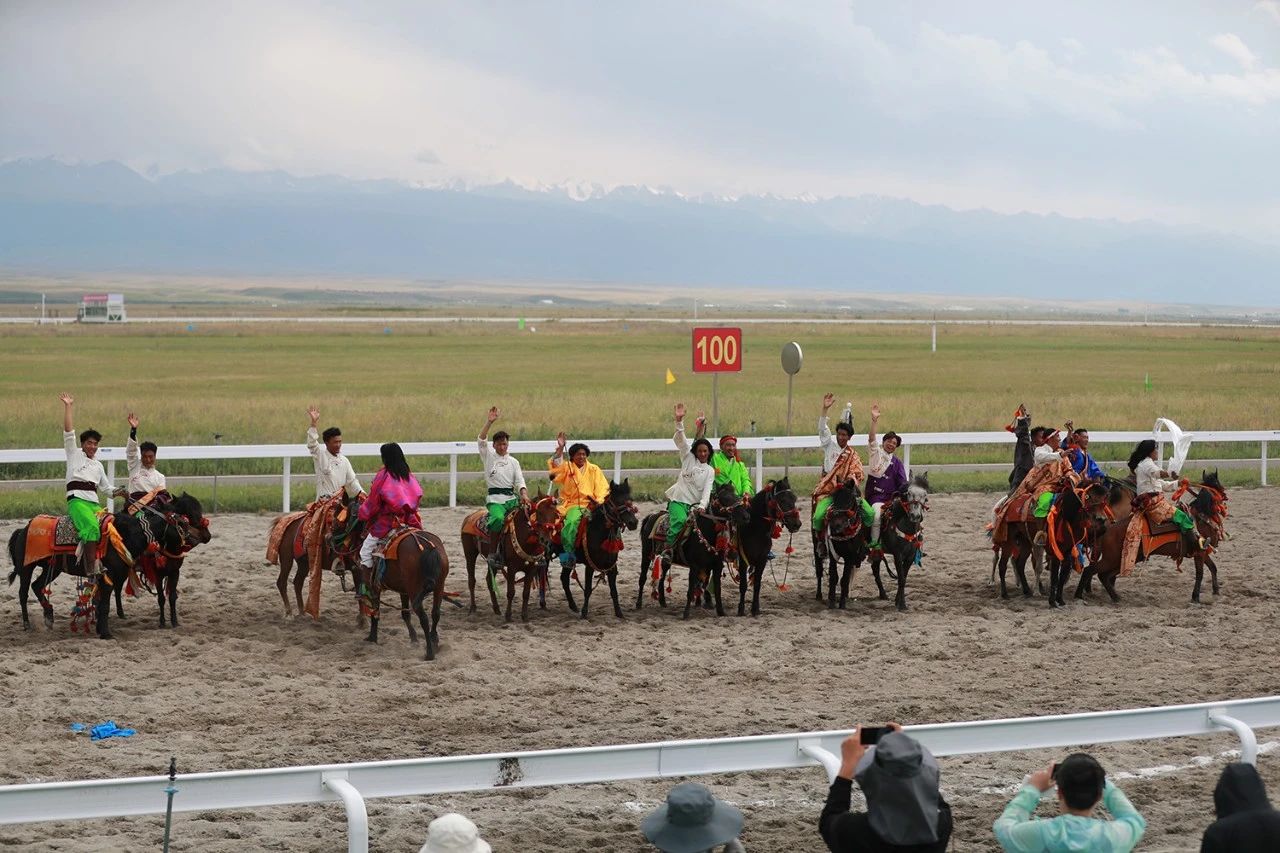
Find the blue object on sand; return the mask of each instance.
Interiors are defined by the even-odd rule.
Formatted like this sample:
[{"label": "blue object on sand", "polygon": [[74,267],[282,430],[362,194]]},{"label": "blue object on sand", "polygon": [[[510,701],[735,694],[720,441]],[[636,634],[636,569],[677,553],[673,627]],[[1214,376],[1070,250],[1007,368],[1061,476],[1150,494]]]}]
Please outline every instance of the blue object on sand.
[{"label": "blue object on sand", "polygon": [[72,732],[81,732],[85,730],[86,726],[82,723],[72,723],[69,727]]},{"label": "blue object on sand", "polygon": [[107,721],[91,728],[91,740],[95,741],[113,737],[128,737],[137,733],[134,729],[122,728],[118,727],[114,721]]}]

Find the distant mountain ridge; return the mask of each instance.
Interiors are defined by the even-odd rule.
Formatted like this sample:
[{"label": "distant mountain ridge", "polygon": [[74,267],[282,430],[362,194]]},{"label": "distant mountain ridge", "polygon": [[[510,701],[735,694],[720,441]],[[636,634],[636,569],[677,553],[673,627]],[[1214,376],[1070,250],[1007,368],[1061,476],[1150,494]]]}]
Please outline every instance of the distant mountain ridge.
[{"label": "distant mountain ridge", "polygon": [[306,274],[583,281],[767,287],[1026,297],[1046,295],[1266,306],[1280,305],[1280,290],[1272,282],[1280,265],[1280,248],[1198,229],[1026,214],[963,211],[874,196],[830,199],[690,196],[644,187],[527,189],[511,182],[487,186],[415,187],[393,181],[219,170],[147,178],[116,161],[78,166],[48,159],[0,162],[0,266],[50,272],[103,271],[244,274]]}]

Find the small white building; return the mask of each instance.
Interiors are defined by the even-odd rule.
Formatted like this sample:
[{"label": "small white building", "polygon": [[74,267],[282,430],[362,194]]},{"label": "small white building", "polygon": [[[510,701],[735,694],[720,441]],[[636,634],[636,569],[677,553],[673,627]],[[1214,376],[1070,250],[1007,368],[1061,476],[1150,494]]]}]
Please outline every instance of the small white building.
[{"label": "small white building", "polygon": [[78,321],[86,323],[123,323],[127,320],[123,294],[85,294],[82,299],[78,314]]}]

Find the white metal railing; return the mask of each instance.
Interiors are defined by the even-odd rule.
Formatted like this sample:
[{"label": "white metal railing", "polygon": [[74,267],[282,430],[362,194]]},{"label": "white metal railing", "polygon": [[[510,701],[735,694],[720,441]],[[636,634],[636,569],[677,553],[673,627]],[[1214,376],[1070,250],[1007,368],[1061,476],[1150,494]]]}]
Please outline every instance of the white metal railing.
[{"label": "white metal railing", "polygon": [[[162,460],[209,460],[275,458],[282,460],[282,508],[288,512],[291,500],[292,459],[310,457],[304,443],[292,444],[166,446],[162,448]],[[1005,431],[986,432],[903,433],[903,460],[909,472],[912,447],[1014,443],[1013,435]],[[407,456],[447,456],[449,460],[449,506],[457,505],[458,458],[476,453],[475,440],[437,442],[401,442]],[[613,453],[613,479],[620,480],[625,472],[622,454],[640,452],[674,452],[671,437],[644,439],[616,439],[586,440],[594,453]],[[757,488],[763,484],[764,453],[768,451],[817,448],[816,435],[810,434],[797,436],[741,437],[738,442],[740,451],[754,451],[754,475]],[[1262,485],[1267,485],[1268,442],[1280,440],[1280,430],[1218,431],[1193,431],[1194,441],[1202,443],[1261,443],[1260,474]],[[0,464],[58,462],[66,460],[63,448],[44,449],[0,450]],[[1161,441],[1161,451],[1168,434],[1136,431],[1099,431],[1090,433],[1091,444],[1121,443],[1130,444],[1152,436]],[[556,446],[552,440],[511,441],[510,452],[514,454],[551,454]],[[343,443],[343,454],[351,458],[378,457],[380,443]],[[120,447],[100,447],[99,456],[106,464],[108,477],[115,481],[117,463],[124,460],[124,449]]]},{"label": "white metal railing", "polygon": [[[850,731],[846,730],[447,757],[200,773],[178,777],[174,812],[246,808],[342,801],[348,814],[349,851],[368,850],[366,798],[420,796],[510,788],[614,782],[635,779],[676,777],[822,766],[833,779],[838,765],[839,744]],[[1234,732],[1241,740],[1242,761],[1256,762],[1257,745],[1254,729],[1280,726],[1280,695],[1250,699],[1065,715],[907,726],[909,732],[938,756],[1014,751]],[[128,778],[0,786],[0,824],[160,814],[166,812],[168,776]]]}]

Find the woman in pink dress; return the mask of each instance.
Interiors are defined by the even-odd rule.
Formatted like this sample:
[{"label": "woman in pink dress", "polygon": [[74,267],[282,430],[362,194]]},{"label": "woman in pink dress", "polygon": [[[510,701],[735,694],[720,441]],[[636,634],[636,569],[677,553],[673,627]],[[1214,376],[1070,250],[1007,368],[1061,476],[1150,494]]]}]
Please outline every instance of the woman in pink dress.
[{"label": "woman in pink dress", "polygon": [[360,562],[365,568],[372,569],[374,548],[380,540],[397,527],[406,526],[421,529],[422,523],[418,511],[418,505],[423,493],[419,483],[410,470],[401,448],[397,443],[386,443],[379,448],[384,467],[374,476],[367,498],[359,508],[358,517],[368,525],[368,534],[361,547]]}]

